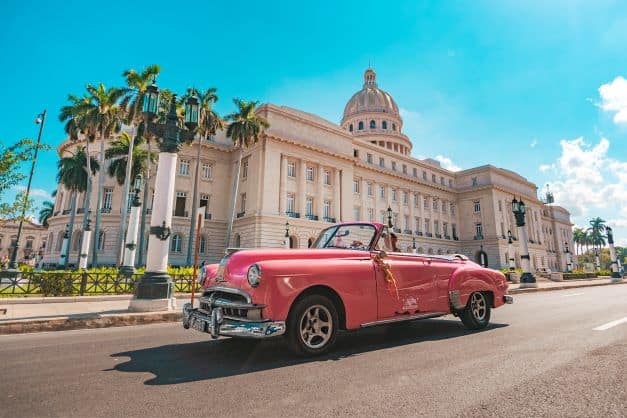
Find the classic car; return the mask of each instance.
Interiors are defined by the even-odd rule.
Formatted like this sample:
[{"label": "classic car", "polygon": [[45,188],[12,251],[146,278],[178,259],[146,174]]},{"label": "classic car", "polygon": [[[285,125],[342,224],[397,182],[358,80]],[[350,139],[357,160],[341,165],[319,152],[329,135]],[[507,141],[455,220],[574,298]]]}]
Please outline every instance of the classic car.
[{"label": "classic car", "polygon": [[377,223],[355,222],[334,225],[323,230],[310,249],[230,249],[219,263],[206,266],[203,272],[204,280],[198,308],[188,303],[183,306],[183,326],[207,333],[216,339],[220,336],[259,338],[285,336],[292,351],[305,355],[317,355],[328,351],[334,344],[338,331],[437,317],[449,314],[457,315],[466,327],[474,330],[487,327],[492,309],[514,301],[507,293],[508,285],[504,275],[497,271],[482,267],[462,255],[441,256],[396,252],[392,252],[391,233],[386,225]]}]

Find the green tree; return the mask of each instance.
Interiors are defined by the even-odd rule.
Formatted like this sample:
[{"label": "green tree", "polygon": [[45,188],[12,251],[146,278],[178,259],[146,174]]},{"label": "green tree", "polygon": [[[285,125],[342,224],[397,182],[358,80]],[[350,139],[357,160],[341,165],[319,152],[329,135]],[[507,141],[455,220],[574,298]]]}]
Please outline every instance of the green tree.
[{"label": "green tree", "polygon": [[[68,229],[69,236],[68,247],[68,252],[65,256],[63,267],[67,267],[69,256],[69,250],[72,238],[76,208],[76,201],[78,193],[86,191],[89,176],[87,170],[88,159],[84,147],[79,147],[76,152],[61,158],[58,162],[57,182],[61,184],[71,192],[71,198],[70,219]],[[101,166],[95,158],[89,157],[89,161],[92,172],[92,176]]]},{"label": "green tree", "polygon": [[[109,147],[105,152],[105,158],[111,160],[107,170],[108,175],[116,178],[117,183],[121,185],[125,184],[127,171],[129,149],[131,145],[131,138],[128,133],[123,132],[118,139],[112,141]],[[145,143],[144,137],[140,137],[133,142],[132,163],[130,183],[133,183],[139,174],[145,174],[149,162],[155,162],[156,158],[154,153],[151,154],[141,146]]]},{"label": "green tree", "polygon": [[197,154],[192,197],[192,215],[188,237],[187,256],[187,265],[191,265],[193,261],[193,256],[195,241],[196,225],[198,214],[199,199],[198,195],[199,191],[199,184],[201,157],[202,141],[207,141],[209,137],[214,136],[218,130],[224,129],[224,123],[220,116],[213,110],[213,104],[218,102],[217,89],[213,88],[208,88],[205,92],[201,92],[193,88],[188,90],[186,94],[182,99],[183,103],[189,96],[196,96],[199,101],[199,118],[197,131],[198,135],[197,148]]},{"label": "green tree", "polygon": [[54,203],[51,201],[44,201],[42,205],[44,206],[39,210],[38,219],[39,223],[47,227],[49,218],[52,217],[54,208]]},{"label": "green tree", "polygon": [[239,150],[238,155],[238,162],[233,187],[229,213],[229,221],[227,225],[226,246],[230,246],[230,242],[235,213],[235,209],[239,186],[243,153],[244,149],[256,144],[262,131],[270,126],[267,120],[256,113],[258,102],[253,100],[248,102],[238,99],[234,99],[234,102],[237,107],[237,111],[225,117],[230,123],[227,129],[226,136],[232,139],[234,147]]}]

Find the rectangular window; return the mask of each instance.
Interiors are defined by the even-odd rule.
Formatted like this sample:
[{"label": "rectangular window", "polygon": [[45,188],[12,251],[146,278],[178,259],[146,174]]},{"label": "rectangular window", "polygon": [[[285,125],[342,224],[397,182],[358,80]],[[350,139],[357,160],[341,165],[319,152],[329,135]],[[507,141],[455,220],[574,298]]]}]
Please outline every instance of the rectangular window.
[{"label": "rectangular window", "polygon": [[449,179],[448,182],[450,188],[454,187],[453,186],[453,180],[451,179]]},{"label": "rectangular window", "polygon": [[435,220],[437,221],[434,221],[434,232],[435,234],[439,234],[439,221]]},{"label": "rectangular window", "polygon": [[448,206],[447,202],[442,202],[442,213],[446,213],[447,211],[447,204]]},{"label": "rectangular window", "polygon": [[392,194],[392,201],[395,202],[397,201],[397,193],[396,189],[393,189],[391,190]]},{"label": "rectangular window", "polygon": [[369,153],[367,155],[367,163],[368,163],[372,164],[373,162],[373,155]]},{"label": "rectangular window", "polygon": [[424,171],[423,170],[422,175],[423,180],[425,180],[426,182],[427,178],[427,173],[428,172]]},{"label": "rectangular window", "polygon": [[309,197],[306,200],[305,211],[306,216],[313,216],[313,198]]},{"label": "rectangular window", "polygon": [[433,210],[437,211],[438,209],[438,201],[437,199],[433,199]]},{"label": "rectangular window", "polygon": [[208,180],[212,178],[212,165],[208,163],[203,163],[202,166],[202,177],[204,180]]},{"label": "rectangular window", "polygon": [[369,182],[367,184],[367,194],[368,196],[372,196],[373,194],[373,189],[372,184],[373,183]]},{"label": "rectangular window", "polygon": [[475,201],[473,202],[474,208],[474,212],[477,213],[481,211],[481,208],[480,201]]},{"label": "rectangular window", "polygon": [[287,200],[286,211],[287,213],[291,213],[295,212],[295,195],[290,193],[288,194],[287,195]]},{"label": "rectangular window", "polygon": [[408,204],[408,192],[404,191],[403,192],[403,204],[406,205]]},{"label": "rectangular window", "polygon": [[432,181],[433,183],[437,183],[437,178],[435,174],[432,174]]},{"label": "rectangular window", "polygon": [[186,192],[176,192],[176,194],[175,211],[174,216],[178,216],[182,217],[185,216],[186,198],[187,195]]},{"label": "rectangular window", "polygon": [[358,180],[354,180],[353,185],[353,189],[354,193],[360,193],[360,181]]},{"label": "rectangular window", "polygon": [[452,234],[454,238],[457,238],[456,229],[456,224],[453,224],[451,225],[452,229]]},{"label": "rectangular window", "polygon": [[385,199],[385,187],[383,186],[379,186],[380,196],[381,199]]},{"label": "rectangular window", "polygon": [[418,232],[420,231],[420,217],[415,217],[414,222],[415,227],[415,231]]},{"label": "rectangular window", "polygon": [[407,165],[403,164],[402,169],[403,174],[407,174]]},{"label": "rectangular window", "polygon": [[393,226],[396,228],[400,227],[398,220],[398,213],[393,213]]},{"label": "rectangular window", "polygon": [[246,193],[244,193],[240,195],[242,196],[241,197],[240,212],[243,213],[246,211]]},{"label": "rectangular window", "polygon": [[306,180],[309,181],[314,181],[314,168],[312,167],[307,167],[306,170]]},{"label": "rectangular window", "polygon": [[360,219],[360,208],[358,207],[354,207],[354,221],[359,221]]},{"label": "rectangular window", "polygon": [[329,200],[325,200],[323,206],[323,217],[326,218],[330,218],[331,212],[331,203]]},{"label": "rectangular window", "polygon": [[423,206],[425,210],[428,210],[429,208],[428,202],[428,198],[426,197],[425,196],[423,200],[424,204]]},{"label": "rectangular window", "polygon": [[370,208],[368,208],[368,220],[369,222],[373,222],[374,220],[374,209]]},{"label": "rectangular window", "polygon": [[110,210],[112,206],[112,200],[113,188],[104,188],[104,196],[103,209],[105,209]]},{"label": "rectangular window", "polygon": [[414,167],[413,170],[413,177],[418,177],[418,172],[417,168]]},{"label": "rectangular window", "polygon": [[472,180],[472,186],[475,187],[473,186],[478,186],[478,181],[477,177],[472,177],[471,182]]},{"label": "rectangular window", "polygon": [[451,215],[455,215],[455,206],[456,205],[452,204],[450,206],[450,211]]},{"label": "rectangular window", "polygon": [[397,167],[397,164],[394,160],[392,163],[392,170],[396,171]]},{"label": "rectangular window", "polygon": [[424,231],[425,233],[429,233],[430,231],[430,221],[429,219],[425,219],[424,224]]},{"label": "rectangular window", "polygon": [[483,237],[482,225],[481,223],[477,223],[476,225],[475,223],[476,237],[478,239],[482,239]]},{"label": "rectangular window", "polygon": [[190,172],[190,161],[188,160],[180,160],[179,165],[179,174],[184,176],[188,176]]},{"label": "rectangular window", "polygon": [[498,208],[499,212],[502,212],[502,202],[500,199],[498,202]]},{"label": "rectangular window", "polygon": [[379,160],[379,166],[383,168],[385,167],[385,162],[384,158],[380,157]]},{"label": "rectangular window", "polygon": [[324,170],[324,184],[326,185],[330,185],[331,183],[330,176],[330,172],[328,170]]},{"label": "rectangular window", "polygon": [[295,163],[291,162],[288,162],[287,167],[287,176],[290,177],[294,178],[295,176]]},{"label": "rectangular window", "polygon": [[448,236],[448,223],[444,222],[443,223],[443,234],[446,236]]},{"label": "rectangular window", "polygon": [[409,226],[409,217],[410,216],[406,215],[404,217],[404,230],[408,230],[410,229]]},{"label": "rectangular window", "polygon": [[440,181],[441,185],[443,185],[444,187],[445,183],[445,179],[444,177],[440,177]]},{"label": "rectangular window", "polygon": [[247,178],[248,170],[248,159],[246,159],[246,160],[242,162],[242,179],[246,179]]},{"label": "rectangular window", "polygon": [[381,223],[387,225],[387,221],[388,222],[386,213],[382,211],[381,214]]},{"label": "rectangular window", "polygon": [[418,200],[419,202],[418,196],[417,194],[413,194],[413,203],[414,207],[418,207]]},{"label": "rectangular window", "polygon": [[359,158],[359,150],[355,149],[354,150],[354,156],[355,158]]},{"label": "rectangular window", "polygon": [[201,194],[200,197],[200,207],[205,207],[206,209],[207,212],[209,208],[210,199],[210,196],[206,194]]}]

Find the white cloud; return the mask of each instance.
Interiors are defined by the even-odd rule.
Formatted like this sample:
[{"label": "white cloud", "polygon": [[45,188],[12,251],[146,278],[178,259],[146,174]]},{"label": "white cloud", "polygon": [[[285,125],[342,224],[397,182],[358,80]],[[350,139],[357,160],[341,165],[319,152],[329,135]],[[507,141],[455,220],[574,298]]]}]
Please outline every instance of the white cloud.
[{"label": "white cloud", "polygon": [[543,173],[545,173],[551,170],[554,170],[555,168],[555,164],[543,164],[539,166],[539,170]]},{"label": "white cloud", "polygon": [[439,162],[442,166],[444,168],[451,171],[458,171],[462,170],[462,168],[453,163],[453,162],[450,158],[440,155],[438,155],[434,157],[434,159]]},{"label": "white cloud", "polygon": [[533,148],[535,148],[538,143],[537,139],[533,139],[531,143],[530,142],[530,147]]},{"label": "white cloud", "polygon": [[598,89],[602,102],[598,105],[603,111],[614,113],[613,121],[617,124],[627,124],[627,80],[621,76],[617,76],[612,82],[603,85]]},{"label": "white cloud", "polygon": [[[30,192],[30,198],[40,198],[49,200],[53,199],[49,192],[43,189],[31,189]],[[27,187],[19,185],[14,187],[17,191],[21,192],[25,192]]]}]

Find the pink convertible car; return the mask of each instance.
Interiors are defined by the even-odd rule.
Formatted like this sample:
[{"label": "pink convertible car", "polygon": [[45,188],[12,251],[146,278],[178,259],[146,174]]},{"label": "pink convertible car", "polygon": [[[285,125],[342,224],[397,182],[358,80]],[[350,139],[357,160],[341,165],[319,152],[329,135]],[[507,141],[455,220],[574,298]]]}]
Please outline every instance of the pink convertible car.
[{"label": "pink convertible car", "polygon": [[508,285],[502,273],[479,266],[462,255],[440,256],[392,252],[388,227],[378,223],[355,222],[335,225],[323,230],[310,249],[270,249],[230,250],[220,263],[205,267],[203,289],[198,309],[187,303],[183,309],[183,326],[211,334],[215,338],[222,336],[253,338],[265,338],[285,335],[291,349],[302,355],[317,355],[328,351],[333,345],[339,330],[351,330],[403,321],[408,321],[455,314],[468,329],[481,329],[489,324],[491,309],[514,301],[506,292]]}]

